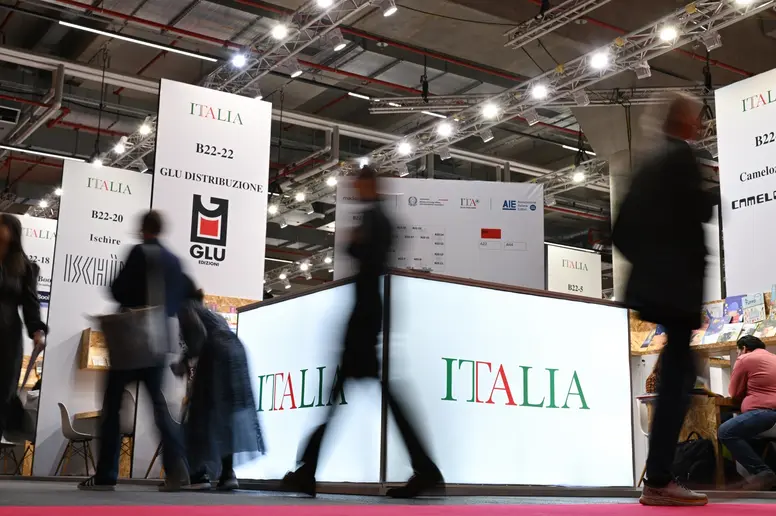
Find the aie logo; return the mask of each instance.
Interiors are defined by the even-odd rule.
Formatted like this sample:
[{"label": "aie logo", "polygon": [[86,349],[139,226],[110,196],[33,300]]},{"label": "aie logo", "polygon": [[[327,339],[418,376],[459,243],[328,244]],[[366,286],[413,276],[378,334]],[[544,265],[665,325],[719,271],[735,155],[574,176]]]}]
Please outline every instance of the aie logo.
[{"label": "aie logo", "polygon": [[732,209],[735,210],[744,208],[773,201],[776,197],[776,191],[772,192],[768,192],[759,194],[755,196],[751,196],[732,201]]},{"label": "aie logo", "polygon": [[413,196],[412,196],[408,198],[408,202],[409,206],[417,206],[418,202],[418,201],[417,197]]},{"label": "aie logo", "polygon": [[480,204],[480,199],[472,198],[460,198],[460,209],[477,209]]},{"label": "aie logo", "polygon": [[199,264],[217,266],[225,259],[226,251],[228,220],[228,200],[211,197],[209,202],[217,207],[213,209],[207,209],[203,206],[201,195],[194,194],[192,206],[191,241],[190,255],[199,261]]},{"label": "aie logo", "polygon": [[507,211],[517,211],[517,201],[513,200],[505,200],[502,207],[502,210]]},{"label": "aie logo", "polygon": [[536,204],[531,204],[529,208],[531,212],[532,211],[536,211],[537,207],[536,209]]}]

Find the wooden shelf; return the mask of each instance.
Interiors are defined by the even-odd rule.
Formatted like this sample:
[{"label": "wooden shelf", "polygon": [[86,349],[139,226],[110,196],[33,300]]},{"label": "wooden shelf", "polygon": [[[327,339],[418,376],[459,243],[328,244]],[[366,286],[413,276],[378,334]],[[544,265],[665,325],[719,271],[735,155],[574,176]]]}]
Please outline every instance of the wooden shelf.
[{"label": "wooden shelf", "polygon": [[83,370],[94,370],[103,371],[109,369],[109,365],[108,352],[102,332],[89,328],[82,331],[80,344],[79,357],[79,368]]},{"label": "wooden shelf", "polygon": [[210,295],[206,295],[204,301],[205,305],[209,308],[221,313],[227,313],[236,312],[238,308],[257,302],[253,300],[231,297]]},{"label": "wooden shelf", "polygon": [[[26,384],[22,386],[21,382],[23,381],[25,373],[31,357],[26,355],[23,358],[20,377],[18,381],[19,382],[18,387],[21,388],[30,389],[33,387],[40,377],[38,376],[36,368],[31,372]],[[42,364],[43,356],[39,356],[36,360],[36,364]]]}]

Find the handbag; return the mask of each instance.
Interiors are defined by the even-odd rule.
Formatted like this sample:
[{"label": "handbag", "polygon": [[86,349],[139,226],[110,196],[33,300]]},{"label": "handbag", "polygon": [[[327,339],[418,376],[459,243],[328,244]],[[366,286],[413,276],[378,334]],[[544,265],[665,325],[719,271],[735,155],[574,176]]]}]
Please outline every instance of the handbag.
[{"label": "handbag", "polygon": [[118,370],[132,370],[163,366],[170,351],[169,335],[164,297],[164,277],[161,270],[160,249],[144,244],[141,248],[145,257],[146,265],[147,306],[136,309],[123,309],[119,312],[95,317],[104,336],[108,351],[110,368]]},{"label": "handbag", "polygon": [[716,469],[716,456],[713,442],[700,436],[697,432],[691,432],[686,441],[677,444],[675,456],[672,466],[672,474],[684,485],[692,489],[701,489],[708,488],[714,485],[714,481]]}]

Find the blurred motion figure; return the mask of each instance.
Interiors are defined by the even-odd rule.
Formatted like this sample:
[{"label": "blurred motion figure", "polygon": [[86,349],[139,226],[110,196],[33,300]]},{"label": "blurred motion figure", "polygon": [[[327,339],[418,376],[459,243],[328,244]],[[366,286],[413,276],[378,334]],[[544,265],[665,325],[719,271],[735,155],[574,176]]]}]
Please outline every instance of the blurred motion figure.
[{"label": "blurred motion figure", "polygon": [[[358,271],[355,281],[356,294],[354,308],[347,326],[341,357],[340,372],[332,389],[332,398],[338,397],[346,380],[355,379],[379,379],[379,363],[377,352],[378,336],[382,329],[383,303],[380,288],[380,279],[387,271],[387,256],[392,240],[392,226],[380,203],[377,187],[378,180],[376,171],[370,167],[363,167],[354,183],[360,200],[369,206],[363,213],[362,224],[354,231],[348,251],[358,263]],[[384,377],[383,387],[399,430],[409,453],[414,474],[405,486],[388,490],[387,495],[396,498],[411,498],[432,490],[444,488],[442,474],[429,456],[414,427],[409,421],[404,407],[391,391]],[[301,458],[301,465],[296,471],[288,473],[282,481],[287,490],[316,496],[315,476],[322,442],[328,424],[338,404],[333,404],[325,422],[317,428],[311,436]]]},{"label": "blurred motion figure", "polygon": [[662,128],[664,135],[656,152],[637,172],[613,228],[613,243],[633,265],[625,295],[627,307],[638,311],[642,320],[657,323],[666,328],[667,342],[659,358],[661,375],[649,446],[645,485],[640,502],[645,505],[706,505],[707,497],[683,486],[673,478],[671,471],[676,445],[689,403],[689,395],[696,377],[694,360],[690,346],[692,331],[700,326],[707,250],[705,246],[703,224],[711,218],[714,199],[702,189],[702,175],[688,140],[695,139],[699,126],[700,105],[690,96],[678,95],[671,102]]}]

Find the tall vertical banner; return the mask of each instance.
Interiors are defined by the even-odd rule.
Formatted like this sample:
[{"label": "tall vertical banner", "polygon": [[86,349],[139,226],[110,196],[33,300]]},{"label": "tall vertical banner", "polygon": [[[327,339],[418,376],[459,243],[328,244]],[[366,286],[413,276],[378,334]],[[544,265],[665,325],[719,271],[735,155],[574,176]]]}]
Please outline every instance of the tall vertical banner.
[{"label": "tall vertical banner", "polygon": [[50,333],[47,340],[42,387],[40,399],[34,463],[34,476],[52,475],[65,447],[58,404],[64,404],[71,414],[101,409],[102,381],[98,372],[79,368],[79,354],[82,332],[92,327],[92,322],[87,316],[108,313],[116,309],[109,287],[122,268],[131,246],[138,243],[140,216],[149,209],[152,176],[131,171],[104,167],[97,169],[88,164],[67,161],[64,166],[56,248],[53,261],[51,301],[49,316]]},{"label": "tall vertical banner", "polygon": [[167,226],[165,241],[183,261],[185,268],[208,294],[257,300],[262,299],[265,250],[267,194],[271,121],[271,104],[245,97],[162,79],[157,132],[155,177],[153,191],[153,207],[163,212]]},{"label": "tall vertical banner", "polygon": [[773,266],[773,257],[776,252],[776,244],[770,236],[772,232],[772,222],[776,217],[776,103],[776,73],[775,69],[717,90],[715,94],[717,135],[719,154],[726,292],[728,296],[768,291],[776,281],[776,270]]},{"label": "tall vertical banner", "polygon": [[602,268],[601,255],[597,253],[569,247],[549,244],[547,248],[547,290],[562,293],[598,299],[602,299]]}]

